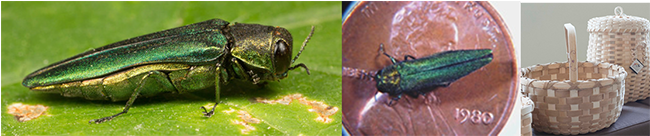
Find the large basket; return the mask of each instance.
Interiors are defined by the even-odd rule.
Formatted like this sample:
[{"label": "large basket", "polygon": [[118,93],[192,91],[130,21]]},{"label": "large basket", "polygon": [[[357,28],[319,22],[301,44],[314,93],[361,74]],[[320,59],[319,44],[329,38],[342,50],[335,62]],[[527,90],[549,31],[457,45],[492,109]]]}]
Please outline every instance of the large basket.
[{"label": "large basket", "polygon": [[578,81],[575,83],[569,83],[568,63],[553,63],[533,66],[522,69],[522,73],[521,86],[523,90],[535,103],[535,108],[533,112],[533,122],[532,126],[535,130],[555,134],[582,134],[596,131],[608,127],[618,119],[623,105],[624,87],[626,72],[622,67],[608,63],[588,62],[580,62],[578,65]]},{"label": "large basket", "polygon": [[[600,62],[605,62],[620,65],[629,73],[626,79],[626,87],[625,102],[635,101],[648,98],[650,94],[650,49],[647,45],[650,41],[648,33],[650,29],[650,22],[646,19],[639,17],[624,15],[621,7],[616,7],[615,12],[616,16],[610,16],[598,17],[590,19],[588,23],[588,31],[590,32],[587,56],[587,61]],[[640,65],[646,65],[636,71],[632,70],[631,66],[635,60],[639,60]]]}]

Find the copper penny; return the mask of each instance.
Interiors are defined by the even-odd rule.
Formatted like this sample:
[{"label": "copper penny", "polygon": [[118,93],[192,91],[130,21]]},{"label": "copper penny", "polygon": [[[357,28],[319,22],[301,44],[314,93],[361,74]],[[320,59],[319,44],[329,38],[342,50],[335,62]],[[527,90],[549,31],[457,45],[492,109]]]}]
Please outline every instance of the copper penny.
[{"label": "copper penny", "polygon": [[[343,24],[343,107],[343,125],[352,135],[405,135],[440,135],[444,134],[459,135],[494,135],[499,133],[513,110],[518,82],[514,48],[507,28],[495,9],[487,2],[360,2],[351,9]],[[372,73],[392,64],[388,58],[379,52],[379,46],[383,42],[387,53],[402,61],[405,55],[411,55],[417,58],[425,57],[442,51],[470,49],[492,49],[494,56],[492,62],[446,87],[440,87],[416,98],[404,95],[392,105],[387,104],[392,98],[387,94],[378,93]]]}]

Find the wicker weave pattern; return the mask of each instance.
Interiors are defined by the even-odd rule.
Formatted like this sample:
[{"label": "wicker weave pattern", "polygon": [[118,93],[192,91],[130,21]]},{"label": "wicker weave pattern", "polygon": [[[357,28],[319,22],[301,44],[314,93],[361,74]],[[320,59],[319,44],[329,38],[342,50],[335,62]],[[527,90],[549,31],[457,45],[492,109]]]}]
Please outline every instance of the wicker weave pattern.
[{"label": "wicker weave pattern", "polygon": [[[650,96],[650,65],[650,59],[648,59],[650,53],[647,44],[648,42],[647,33],[643,32],[635,33],[636,32],[628,33],[611,33],[591,32],[590,36],[588,54],[588,61],[601,62],[606,62],[620,65],[624,67],[629,74],[626,79],[626,89],[625,102],[634,101],[647,98]],[[635,59],[635,55],[645,66],[642,70],[635,74],[629,67]]]},{"label": "wicker weave pattern", "polygon": [[535,103],[535,108],[532,116],[533,120],[532,127],[539,131],[556,134],[582,134],[596,131],[608,127],[619,118],[624,101],[625,85],[625,78],[627,74],[623,68],[619,66],[607,63],[589,62],[579,62],[578,67],[578,81],[574,83],[569,82],[568,70],[568,66],[567,62],[559,63],[558,62],[533,66],[522,69],[522,79],[521,81],[522,91],[530,97]]},{"label": "wicker weave pattern", "polygon": [[[606,16],[590,19],[588,29],[590,33],[589,40],[589,45],[587,55],[587,61],[602,62],[606,62],[619,65],[625,68],[628,73],[629,73],[626,79],[626,89],[625,102],[629,102],[647,98],[650,97],[650,49],[647,45],[650,41],[648,30],[650,30],[650,23],[647,19],[631,16]],[[634,73],[629,67],[635,59],[638,59],[645,67],[637,73]]]},{"label": "wicker weave pattern", "polygon": [[622,33],[631,32],[646,32],[650,30],[648,20],[640,17],[630,16],[606,16],[600,17],[593,18],[588,21],[588,31],[593,32],[624,32]]},{"label": "wicker weave pattern", "polygon": [[532,127],[531,125],[533,120],[532,117],[532,113],[534,108],[534,104],[532,100],[526,96],[522,96],[521,98],[522,102],[521,117],[521,135],[524,136],[532,136]]}]

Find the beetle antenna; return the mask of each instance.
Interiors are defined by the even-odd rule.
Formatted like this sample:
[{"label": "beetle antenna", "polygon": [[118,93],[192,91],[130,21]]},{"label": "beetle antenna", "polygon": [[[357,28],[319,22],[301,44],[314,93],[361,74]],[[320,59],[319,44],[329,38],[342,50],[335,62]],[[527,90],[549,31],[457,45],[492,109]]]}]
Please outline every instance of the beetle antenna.
[{"label": "beetle antenna", "polygon": [[381,43],[380,46],[380,52],[382,52],[385,56],[389,57],[389,58],[393,64],[397,63],[396,59],[385,52],[383,43]]},{"label": "beetle antenna", "polygon": [[[303,43],[301,49],[298,53],[294,58],[291,63],[292,65],[295,62],[304,49],[306,45],[312,36],[314,32],[314,28],[316,27],[312,26],[311,28],[311,32],[310,33]],[[300,64],[295,66],[293,67],[295,68],[297,66],[301,65]],[[304,68],[304,64],[302,64],[303,66]]]}]

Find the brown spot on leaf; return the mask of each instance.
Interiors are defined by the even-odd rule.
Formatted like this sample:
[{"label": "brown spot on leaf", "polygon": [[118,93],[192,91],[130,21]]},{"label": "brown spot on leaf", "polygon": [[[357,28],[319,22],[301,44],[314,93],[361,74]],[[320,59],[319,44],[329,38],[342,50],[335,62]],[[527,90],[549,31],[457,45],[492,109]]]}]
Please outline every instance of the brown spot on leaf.
[{"label": "brown spot on leaf", "polygon": [[[238,113],[237,117],[242,120],[235,120],[231,121],[235,124],[236,124],[244,126],[244,129],[241,129],[241,133],[244,134],[249,134],[249,132],[256,130],[256,128],[250,124],[259,124],[261,121],[258,119],[251,116],[248,112],[241,110],[240,110],[236,113]],[[224,110],[225,113],[229,114],[235,110],[233,109],[229,109],[231,110]]]},{"label": "brown spot on leaf", "polygon": [[338,107],[336,107],[330,106],[322,102],[317,101],[313,101],[307,100],[307,98],[302,96],[302,94],[294,94],[292,95],[288,95],[276,100],[268,100],[261,98],[256,98],[257,101],[261,103],[271,104],[275,104],[277,103],[285,105],[289,105],[293,100],[296,100],[301,104],[313,107],[308,111],[312,112],[316,112],[319,116],[315,120],[326,123],[330,123],[334,120],[330,118],[329,117],[334,114],[339,110]]},{"label": "brown spot on leaf", "polygon": [[8,113],[14,115],[16,119],[20,122],[23,122],[31,120],[37,118],[43,114],[47,109],[48,107],[41,105],[28,105],[20,103],[14,103],[8,107]]}]

